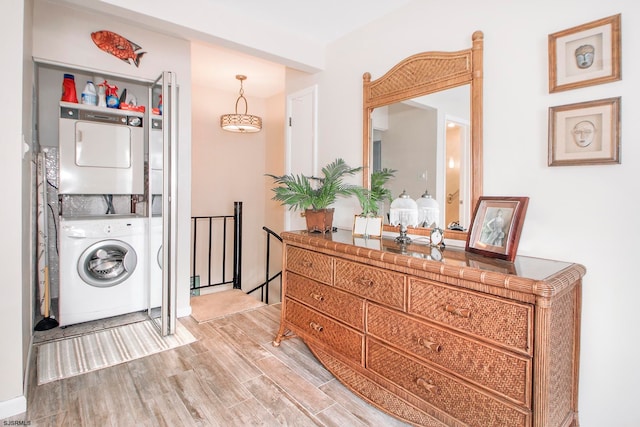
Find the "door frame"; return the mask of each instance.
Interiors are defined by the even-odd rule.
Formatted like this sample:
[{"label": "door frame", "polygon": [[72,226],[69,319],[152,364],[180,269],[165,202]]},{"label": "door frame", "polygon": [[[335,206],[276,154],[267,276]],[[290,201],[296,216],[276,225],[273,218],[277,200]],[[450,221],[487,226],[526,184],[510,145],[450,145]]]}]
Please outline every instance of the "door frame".
[{"label": "door frame", "polygon": [[[287,95],[286,100],[286,120],[288,120],[285,142],[285,174],[298,173],[301,168],[296,168],[292,161],[292,150],[293,140],[292,123],[296,123],[293,116],[294,111],[293,104],[295,99],[304,98],[310,96],[311,110],[311,157],[312,169],[311,174],[315,176],[318,174],[318,85],[313,85]],[[293,216],[299,214],[297,211],[285,210],[284,230],[290,230]]]}]

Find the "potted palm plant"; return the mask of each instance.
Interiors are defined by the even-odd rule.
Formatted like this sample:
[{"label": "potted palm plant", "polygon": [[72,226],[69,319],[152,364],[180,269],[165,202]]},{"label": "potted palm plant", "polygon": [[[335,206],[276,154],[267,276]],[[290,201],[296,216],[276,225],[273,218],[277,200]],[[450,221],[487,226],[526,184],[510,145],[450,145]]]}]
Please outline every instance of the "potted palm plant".
[{"label": "potted palm plant", "polygon": [[371,174],[371,182],[370,189],[362,188],[358,191],[355,192],[362,209],[361,216],[378,216],[381,201],[392,201],[393,198],[390,190],[384,187],[388,180],[394,177],[396,170],[385,168],[379,171],[376,171]]},{"label": "potted palm plant", "polygon": [[383,202],[392,200],[392,196],[390,190],[384,187],[387,181],[393,177],[396,171],[391,169],[386,168],[379,171],[376,171],[371,174],[370,188],[366,188],[362,187],[355,192],[363,212],[354,219],[354,235],[366,237],[377,237],[381,236],[384,220],[378,213]]},{"label": "potted palm plant", "polygon": [[344,178],[352,175],[361,170],[361,167],[351,168],[343,159],[339,158],[322,168],[322,177],[307,176],[302,174],[291,174],[279,176],[268,174],[277,186],[272,189],[275,193],[273,200],[280,201],[282,205],[288,206],[290,210],[296,209],[304,211],[308,231],[325,233],[332,230],[334,209],[329,207],[340,196],[356,195],[361,187],[345,183]]}]

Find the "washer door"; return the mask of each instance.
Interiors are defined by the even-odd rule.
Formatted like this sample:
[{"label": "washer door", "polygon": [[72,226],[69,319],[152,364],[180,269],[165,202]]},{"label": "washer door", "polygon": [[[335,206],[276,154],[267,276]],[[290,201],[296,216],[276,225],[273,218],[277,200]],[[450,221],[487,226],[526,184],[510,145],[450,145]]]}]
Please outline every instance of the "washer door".
[{"label": "washer door", "polygon": [[137,255],[134,249],[128,243],[118,240],[105,240],[96,243],[87,248],[79,258],[77,267],[80,277],[89,285],[102,288],[114,286],[126,280],[135,270],[137,263]]},{"label": "washer door", "polygon": [[157,252],[157,257],[156,255],[158,266],[161,270],[162,268],[162,254],[163,256],[162,250],[162,246],[160,246]]}]

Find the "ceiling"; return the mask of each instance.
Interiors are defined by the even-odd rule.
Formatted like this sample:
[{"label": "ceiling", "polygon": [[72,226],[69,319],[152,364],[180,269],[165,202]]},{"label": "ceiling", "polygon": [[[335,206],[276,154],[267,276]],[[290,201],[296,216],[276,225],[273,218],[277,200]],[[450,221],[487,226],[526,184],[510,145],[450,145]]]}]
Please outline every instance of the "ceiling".
[{"label": "ceiling", "polygon": [[[261,38],[260,32],[272,29],[278,33],[290,35],[318,46],[324,46],[414,1],[429,1],[425,0],[232,0],[182,0],[179,6],[182,12],[192,10],[207,14],[215,13],[217,18],[232,23],[250,39]],[[226,47],[214,45],[185,28],[166,32],[177,37],[182,36],[192,41],[192,82],[195,86],[238,92],[240,83],[234,78],[238,73],[248,76],[243,86],[247,96],[265,98],[284,91],[285,66]],[[124,20],[131,20],[138,25],[145,20],[144,7],[149,2],[142,2],[136,13],[122,13],[129,10],[130,0],[50,0],[59,3],[115,15]],[[168,7],[175,7],[173,0],[156,0],[157,9],[166,12]]]},{"label": "ceiling", "polygon": [[[250,22],[255,21],[296,34],[303,38],[313,40],[321,44],[326,45],[375,20],[402,7],[413,0],[324,0],[320,1],[298,0],[209,0],[221,8],[229,11],[230,17],[246,13],[247,21],[237,23],[251,32]],[[194,85],[224,90],[239,91],[239,83],[235,78],[236,73],[248,76],[243,86],[247,96],[266,98],[284,90],[284,66],[259,58],[218,46],[196,41],[192,46],[192,81]]]},{"label": "ceiling", "polygon": [[196,87],[210,88],[217,90],[232,91],[238,93],[240,85],[235,76],[239,74],[248,76],[243,85],[247,97],[267,98],[284,91],[284,77],[285,67],[281,65],[266,60],[214,45],[197,42],[192,42],[191,48],[192,84]]},{"label": "ceiling", "polygon": [[249,20],[257,21],[280,28],[316,41],[325,45],[403,6],[413,0],[266,0],[208,0],[214,4],[237,15],[245,15]]}]

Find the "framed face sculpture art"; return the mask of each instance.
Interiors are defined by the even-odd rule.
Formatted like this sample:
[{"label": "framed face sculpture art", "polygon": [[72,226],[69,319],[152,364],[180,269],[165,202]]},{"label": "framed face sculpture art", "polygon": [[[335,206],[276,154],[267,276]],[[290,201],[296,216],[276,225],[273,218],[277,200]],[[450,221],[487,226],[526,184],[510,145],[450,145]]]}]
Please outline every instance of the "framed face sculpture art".
[{"label": "framed face sculpture art", "polygon": [[549,143],[548,166],[558,166],[620,163],[620,107],[621,99],[619,97],[553,107],[549,108]]},{"label": "framed face sculpture art", "polygon": [[620,80],[621,76],[621,57],[620,53],[621,33],[620,27],[621,15],[619,14],[554,33],[549,35],[549,93]]}]

